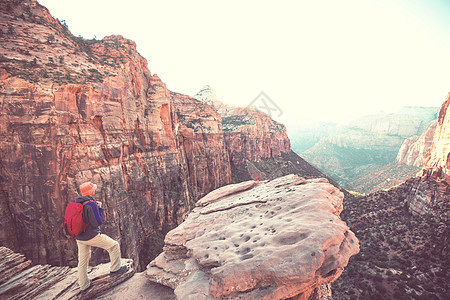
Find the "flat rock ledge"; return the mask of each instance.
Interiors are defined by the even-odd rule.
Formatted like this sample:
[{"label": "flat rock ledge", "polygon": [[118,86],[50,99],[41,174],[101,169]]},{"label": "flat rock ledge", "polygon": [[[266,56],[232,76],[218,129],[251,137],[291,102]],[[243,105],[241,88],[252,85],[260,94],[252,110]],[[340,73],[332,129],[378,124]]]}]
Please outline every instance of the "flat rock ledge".
[{"label": "flat rock ledge", "polygon": [[0,247],[0,299],[38,299],[42,300],[57,299],[92,299],[133,276],[135,272],[133,266],[133,261],[130,259],[122,259],[122,263],[129,266],[128,272],[112,277],[109,276],[109,271],[110,263],[103,264],[93,267],[89,267],[89,277],[93,282],[93,286],[85,295],[81,296],[77,281],[77,269],[75,268],[44,265],[34,265],[21,254],[15,252],[5,247]]},{"label": "flat rock ledge", "polygon": [[296,175],[288,175],[269,181],[251,181],[225,186],[213,191],[198,201],[196,207],[182,224],[167,234],[163,252],[147,266],[146,275],[150,280],[171,287],[178,299],[319,299],[330,283],[339,277],[351,256],[359,253],[359,242],[339,216],[342,209],[343,194],[324,178],[307,180]]}]

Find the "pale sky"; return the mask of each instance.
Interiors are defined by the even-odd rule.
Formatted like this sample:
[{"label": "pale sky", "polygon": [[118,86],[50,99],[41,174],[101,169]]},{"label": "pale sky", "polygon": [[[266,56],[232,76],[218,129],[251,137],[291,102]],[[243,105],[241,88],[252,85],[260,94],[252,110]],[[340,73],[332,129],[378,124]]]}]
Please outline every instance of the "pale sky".
[{"label": "pale sky", "polygon": [[72,33],[83,37],[100,39],[107,35],[120,34],[135,41],[139,51],[148,61],[151,74],[157,73],[172,91],[193,95],[207,84],[213,87],[223,102],[234,105],[247,106],[263,91],[279,108],[282,113],[272,116],[290,127],[307,120],[340,121],[356,116],[382,111],[391,112],[403,106],[441,106],[450,90],[450,0],[308,0],[286,1],[242,0],[238,1],[194,0],[166,1],[108,0],[37,0],[49,9],[53,16],[66,21]]}]

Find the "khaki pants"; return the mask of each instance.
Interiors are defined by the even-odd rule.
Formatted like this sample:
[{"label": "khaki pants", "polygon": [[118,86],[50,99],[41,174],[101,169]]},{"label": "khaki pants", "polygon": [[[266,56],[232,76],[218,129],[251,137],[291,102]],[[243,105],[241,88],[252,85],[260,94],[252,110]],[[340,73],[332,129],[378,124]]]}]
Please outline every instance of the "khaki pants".
[{"label": "khaki pants", "polygon": [[87,270],[89,262],[91,255],[91,247],[98,247],[107,250],[109,254],[111,263],[110,271],[113,272],[117,271],[121,266],[121,259],[120,248],[119,243],[108,236],[104,234],[99,234],[91,239],[87,241],[81,241],[77,240],[78,252],[78,282],[81,290],[88,288],[90,282],[88,276]]}]

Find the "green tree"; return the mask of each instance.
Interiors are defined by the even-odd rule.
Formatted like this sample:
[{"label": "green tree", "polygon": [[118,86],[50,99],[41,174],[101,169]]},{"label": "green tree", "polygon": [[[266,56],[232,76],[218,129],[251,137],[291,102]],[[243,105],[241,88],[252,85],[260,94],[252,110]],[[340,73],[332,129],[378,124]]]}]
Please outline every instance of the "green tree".
[{"label": "green tree", "polygon": [[49,34],[47,37],[47,43],[51,44],[52,43],[55,41],[55,38],[53,34]]}]

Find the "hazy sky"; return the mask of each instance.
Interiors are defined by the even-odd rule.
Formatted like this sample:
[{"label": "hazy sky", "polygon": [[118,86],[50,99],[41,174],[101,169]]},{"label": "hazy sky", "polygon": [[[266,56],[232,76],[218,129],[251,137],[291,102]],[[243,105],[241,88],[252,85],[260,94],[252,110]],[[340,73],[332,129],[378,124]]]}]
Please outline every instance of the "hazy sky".
[{"label": "hazy sky", "polygon": [[37,0],[49,9],[53,16],[66,21],[72,33],[88,38],[102,39],[105,35],[119,34],[136,41],[139,52],[148,60],[150,71],[158,74],[172,91],[193,95],[206,84],[211,85],[223,101],[229,104],[247,106],[263,91],[280,109],[273,117],[290,126],[308,120],[344,120],[356,115],[382,111],[393,111],[405,105],[441,106],[450,88],[450,0],[352,0],[266,1],[258,0],[224,1],[206,0],[202,1],[72,0]]}]

